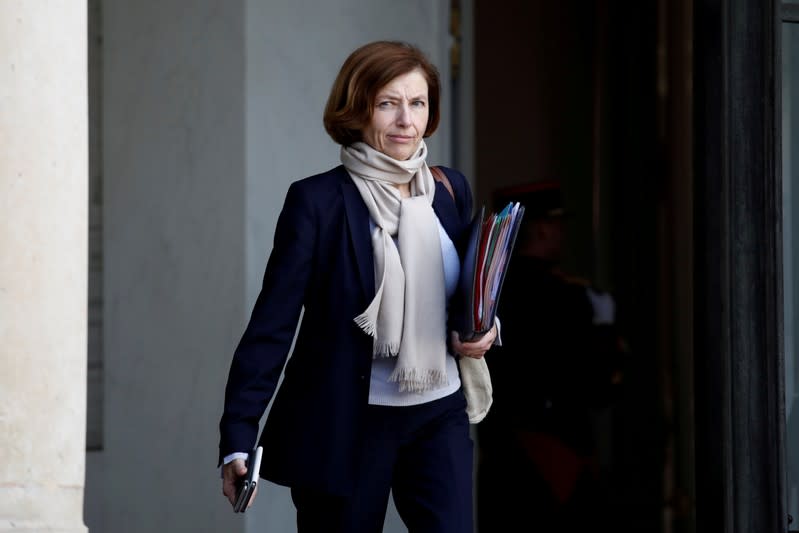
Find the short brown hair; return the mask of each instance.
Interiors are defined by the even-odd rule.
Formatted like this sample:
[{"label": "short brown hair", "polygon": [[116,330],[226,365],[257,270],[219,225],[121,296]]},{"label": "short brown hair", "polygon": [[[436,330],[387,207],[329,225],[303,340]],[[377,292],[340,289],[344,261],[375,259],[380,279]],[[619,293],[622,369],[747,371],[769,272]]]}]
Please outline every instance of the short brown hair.
[{"label": "short brown hair", "polygon": [[372,117],[374,101],[378,92],[395,78],[408,73],[418,68],[425,77],[428,87],[428,98],[429,114],[427,127],[423,136],[428,137],[433,134],[438,126],[440,118],[440,78],[437,70],[420,49],[408,43],[399,41],[376,41],[360,47],[350,54],[342,66],[331,89],[325,109],[323,121],[326,131],[336,143],[347,146],[362,139],[362,131],[368,124]]}]

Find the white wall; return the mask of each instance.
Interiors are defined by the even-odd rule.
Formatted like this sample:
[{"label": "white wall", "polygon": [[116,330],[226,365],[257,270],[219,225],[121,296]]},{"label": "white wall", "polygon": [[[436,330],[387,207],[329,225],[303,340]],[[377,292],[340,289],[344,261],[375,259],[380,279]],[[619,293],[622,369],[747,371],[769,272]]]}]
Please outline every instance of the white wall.
[{"label": "white wall", "polygon": [[103,4],[104,179],[105,409],[104,451],[89,453],[86,521],[94,532],[166,532],[236,531],[244,526],[222,499],[216,463],[218,417],[231,346],[236,342],[244,315],[244,132],[244,3],[218,0],[129,2],[125,0],[106,0]]},{"label": "white wall", "polygon": [[[104,450],[88,455],[86,522],[96,532],[294,531],[294,512],[287,489],[263,483],[255,507],[243,517],[232,514],[223,498],[215,463],[224,383],[232,351],[244,327],[259,288],[278,213],[290,182],[338,165],[338,149],[323,130],[321,112],[338,67],[355,47],[375,39],[403,39],[421,46],[441,70],[445,102],[449,91],[448,42],[448,1],[339,0],[322,2],[307,0],[205,0],[152,2],[103,1],[105,310],[104,319],[106,384]],[[449,117],[444,115],[439,132],[429,141],[433,162],[449,164]],[[387,521],[386,532],[404,531],[393,509]]]}]

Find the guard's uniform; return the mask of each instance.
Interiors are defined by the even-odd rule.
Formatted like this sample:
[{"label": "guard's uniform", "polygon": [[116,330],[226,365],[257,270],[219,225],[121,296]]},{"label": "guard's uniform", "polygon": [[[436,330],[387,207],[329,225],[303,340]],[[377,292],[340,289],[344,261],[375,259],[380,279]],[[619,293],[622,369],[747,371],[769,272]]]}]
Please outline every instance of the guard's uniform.
[{"label": "guard's uniform", "polygon": [[595,325],[592,303],[587,294],[587,284],[566,278],[541,259],[516,255],[510,264],[499,304],[498,316],[502,318],[503,345],[486,354],[494,388],[494,403],[486,419],[477,426],[479,450],[478,475],[478,520],[482,531],[533,531],[540,533],[594,528],[599,494],[595,493],[597,469],[592,414],[596,408],[608,405],[619,377],[623,348],[613,325]]}]

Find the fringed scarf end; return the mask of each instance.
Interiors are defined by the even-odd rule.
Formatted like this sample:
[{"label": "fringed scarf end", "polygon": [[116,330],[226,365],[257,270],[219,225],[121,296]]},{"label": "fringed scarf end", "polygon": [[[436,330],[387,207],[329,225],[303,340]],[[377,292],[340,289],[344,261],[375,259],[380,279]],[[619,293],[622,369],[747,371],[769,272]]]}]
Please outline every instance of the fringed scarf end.
[{"label": "fringed scarf end", "polygon": [[376,334],[376,322],[370,318],[366,312],[365,312],[358,316],[353,319],[357,326],[363,330],[369,336],[374,338]]},{"label": "fringed scarf end", "polygon": [[395,357],[398,355],[400,348],[400,343],[396,342],[392,343],[385,342],[385,343],[376,342],[374,346],[373,353],[374,358],[382,358]]},{"label": "fringed scarf end", "polygon": [[410,392],[421,393],[440,388],[447,385],[448,381],[446,371],[437,370],[431,369],[427,370],[423,370],[412,368],[396,368],[390,377],[388,381],[399,383],[399,392]]}]

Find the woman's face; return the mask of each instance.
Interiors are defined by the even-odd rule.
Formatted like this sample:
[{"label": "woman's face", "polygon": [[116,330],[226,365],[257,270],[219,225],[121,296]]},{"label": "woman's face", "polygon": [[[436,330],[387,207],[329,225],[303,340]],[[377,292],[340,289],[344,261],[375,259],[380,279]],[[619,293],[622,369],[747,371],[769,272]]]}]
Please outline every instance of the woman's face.
[{"label": "woman's face", "polygon": [[411,157],[416,151],[427,127],[429,111],[428,104],[428,87],[424,76],[418,68],[394,79],[378,91],[373,106],[371,122],[362,131],[363,140],[373,148],[397,160],[405,160]]}]

